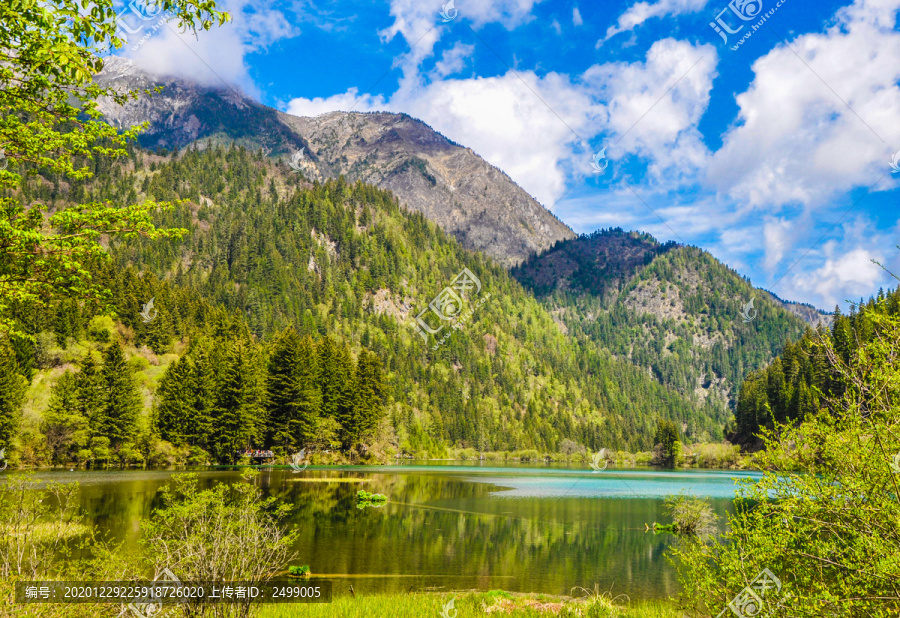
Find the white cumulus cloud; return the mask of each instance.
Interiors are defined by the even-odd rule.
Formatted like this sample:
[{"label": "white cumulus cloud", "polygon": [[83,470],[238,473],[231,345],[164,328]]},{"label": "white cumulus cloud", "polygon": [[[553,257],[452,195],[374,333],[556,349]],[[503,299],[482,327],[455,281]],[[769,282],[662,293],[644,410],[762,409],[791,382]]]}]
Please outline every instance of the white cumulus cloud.
[{"label": "white cumulus cloud", "polygon": [[632,30],[652,18],[658,18],[670,16],[678,16],[684,14],[696,12],[704,8],[709,0],[658,0],[654,2],[641,1],[631,6],[618,19],[616,25],[609,27],[603,41],[607,40],[619,33]]},{"label": "white cumulus cloud", "polygon": [[900,143],[900,89],[900,33],[893,29],[899,4],[898,0],[862,0],[838,13],[837,23],[823,34],[805,34],[772,50],[753,64],[755,76],[747,91],[737,96],[739,112],[736,124],[725,134],[723,145],[710,163],[708,178],[713,187],[740,203],[769,210],[793,203],[815,208],[837,193],[872,184],[889,172],[889,156]]}]

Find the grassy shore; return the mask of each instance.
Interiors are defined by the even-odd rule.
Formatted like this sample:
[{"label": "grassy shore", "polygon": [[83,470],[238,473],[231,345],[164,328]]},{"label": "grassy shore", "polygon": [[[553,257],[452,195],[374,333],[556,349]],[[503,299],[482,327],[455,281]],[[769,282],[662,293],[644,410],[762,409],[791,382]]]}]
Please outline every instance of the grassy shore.
[{"label": "grassy shore", "polygon": [[[474,618],[492,614],[521,617],[602,618],[681,618],[683,614],[671,603],[664,601],[637,603],[631,603],[624,597],[612,599],[608,594],[589,591],[581,598],[559,597],[550,595],[516,594],[499,591],[481,593],[436,594],[430,593],[394,594],[336,598],[331,604],[309,604],[303,606],[302,615],[311,618],[369,618],[373,616],[389,616],[393,618],[441,618],[443,609],[453,599],[453,606],[446,615],[456,618]],[[259,618],[286,618],[301,615],[296,604],[264,605],[259,614]]]}]

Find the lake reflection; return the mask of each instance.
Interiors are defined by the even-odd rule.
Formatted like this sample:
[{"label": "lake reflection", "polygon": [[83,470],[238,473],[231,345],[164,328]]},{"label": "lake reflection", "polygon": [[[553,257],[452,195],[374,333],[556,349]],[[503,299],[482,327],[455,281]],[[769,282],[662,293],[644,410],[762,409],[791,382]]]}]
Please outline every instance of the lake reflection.
[{"label": "lake reflection", "polygon": [[[554,466],[539,469],[516,466],[444,465],[309,468],[299,475],[287,470],[263,470],[259,480],[266,493],[295,506],[290,522],[300,529],[298,564],[309,564],[314,575],[334,579],[334,594],[345,594],[351,584],[358,593],[436,589],[440,590],[489,589],[567,594],[575,587],[606,589],[635,599],[671,596],[678,592],[676,574],[663,555],[673,537],[645,532],[645,524],[666,520],[662,510],[664,496],[679,493],[709,497],[721,519],[732,507],[735,486],[733,478],[759,478],[753,473],[706,471],[657,471],[612,468],[596,474]],[[131,551],[137,548],[139,521],[159,505],[158,491],[176,471],[39,472],[40,479],[81,482],[81,505],[90,520]],[[238,470],[197,470],[203,485],[240,480]],[[385,507],[356,509],[356,492],[360,489],[389,496]],[[351,482],[308,482],[340,478]]]}]

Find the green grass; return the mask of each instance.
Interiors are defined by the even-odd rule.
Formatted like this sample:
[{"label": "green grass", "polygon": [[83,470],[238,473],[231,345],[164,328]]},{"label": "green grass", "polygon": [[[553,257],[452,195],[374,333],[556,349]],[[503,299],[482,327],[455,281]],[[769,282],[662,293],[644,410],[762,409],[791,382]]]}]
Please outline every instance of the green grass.
[{"label": "green grass", "polygon": [[576,599],[549,595],[513,594],[499,591],[473,593],[469,592],[434,594],[427,593],[393,594],[335,598],[331,604],[305,604],[301,610],[296,604],[262,605],[257,618],[287,618],[299,615],[311,618],[370,618],[375,615],[396,618],[441,618],[442,607],[454,598],[454,608],[448,613],[455,618],[469,618],[489,616],[542,617],[557,616],[564,618],[681,618],[683,614],[667,601],[630,603],[624,598],[611,599],[608,594],[591,592],[589,596]]}]

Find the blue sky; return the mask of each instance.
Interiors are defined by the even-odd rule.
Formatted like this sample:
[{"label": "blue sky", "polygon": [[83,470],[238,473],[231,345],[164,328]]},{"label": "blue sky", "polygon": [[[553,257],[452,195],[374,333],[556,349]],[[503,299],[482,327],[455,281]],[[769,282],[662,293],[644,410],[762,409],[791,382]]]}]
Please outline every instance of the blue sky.
[{"label": "blue sky", "polygon": [[[900,272],[898,174],[892,174],[891,159],[900,149],[900,0],[816,1],[800,0],[654,0],[597,3],[548,0],[455,1],[393,0],[373,3],[230,0],[223,5],[234,14],[234,23],[194,38],[161,29],[129,55],[149,70],[188,77],[210,85],[235,84],[261,102],[301,116],[336,110],[407,112],[498,166],[579,233],[610,226],[647,231],[659,238],[697,245],[779,296],[829,309],[893,285],[891,278],[872,259]],[[601,174],[592,171],[591,156],[602,149],[608,165]]]}]

